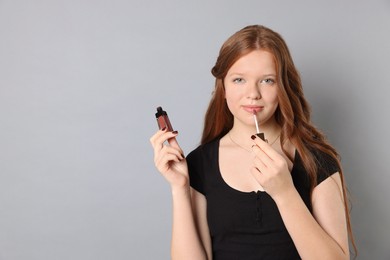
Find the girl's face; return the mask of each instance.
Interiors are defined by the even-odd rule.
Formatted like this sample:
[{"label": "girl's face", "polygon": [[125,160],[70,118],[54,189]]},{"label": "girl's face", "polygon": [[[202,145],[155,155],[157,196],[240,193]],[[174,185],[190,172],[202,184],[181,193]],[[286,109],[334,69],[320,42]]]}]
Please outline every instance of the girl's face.
[{"label": "girl's face", "polygon": [[276,68],[273,56],[270,52],[263,50],[255,50],[243,56],[232,65],[224,79],[225,95],[228,107],[234,117],[234,125],[254,126],[253,113],[255,110],[260,126],[274,121],[274,113],[278,106],[278,99],[277,95],[278,91]]}]

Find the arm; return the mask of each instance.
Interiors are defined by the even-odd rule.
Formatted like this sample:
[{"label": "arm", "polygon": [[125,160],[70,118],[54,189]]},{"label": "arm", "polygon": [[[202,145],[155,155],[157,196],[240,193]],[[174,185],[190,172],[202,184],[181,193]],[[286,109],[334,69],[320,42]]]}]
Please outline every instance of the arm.
[{"label": "arm", "polygon": [[[197,217],[193,212],[191,194],[191,189],[189,185],[188,169],[186,161],[180,148],[175,138],[177,133],[161,130],[151,137],[150,141],[154,149],[154,159],[156,167],[170,184],[172,189],[173,209],[172,239],[171,244],[171,251],[172,259],[193,259],[200,260],[207,259],[205,250],[197,229]],[[205,202],[202,203],[200,199],[196,199],[198,212],[201,213],[206,210],[201,208]],[[169,146],[163,143],[168,140]],[[201,196],[193,196],[198,198]]]},{"label": "arm", "polygon": [[277,198],[276,203],[280,212],[285,225],[300,255],[304,259],[349,259],[348,239],[345,214],[342,194],[340,177],[337,172],[325,180],[314,189],[312,198],[313,212],[313,216],[309,211],[298,193],[295,189],[291,189],[286,196]]},{"label": "arm", "polygon": [[349,259],[348,239],[347,232],[346,223],[340,177],[338,173],[334,174],[321,183],[314,189],[312,197],[313,209],[313,216],[309,211],[293,184],[286,160],[277,152],[259,138],[254,137],[255,146],[252,148],[255,154],[254,165],[252,169],[252,174],[274,200],[279,210],[284,223],[300,255],[304,259]]},{"label": "arm", "polygon": [[[201,198],[202,194],[199,194],[191,196],[191,193],[197,192],[187,187],[183,188],[172,188],[173,206],[173,221],[172,234],[171,253],[172,259],[185,259],[204,260],[209,259],[203,245],[201,238],[207,239],[205,232],[209,232],[205,228],[204,221],[196,216],[206,211],[202,207],[205,202]],[[191,203],[193,199],[194,203]]]},{"label": "arm", "polygon": [[207,203],[206,199],[204,195],[191,188],[192,200],[193,210],[195,218],[196,225],[199,232],[200,237],[207,255],[207,260],[212,260],[212,251],[211,240],[207,219]]}]

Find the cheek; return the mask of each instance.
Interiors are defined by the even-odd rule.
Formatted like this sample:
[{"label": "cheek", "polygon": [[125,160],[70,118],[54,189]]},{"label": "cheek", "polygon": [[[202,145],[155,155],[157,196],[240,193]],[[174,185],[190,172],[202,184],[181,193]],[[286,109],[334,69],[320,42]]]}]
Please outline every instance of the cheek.
[{"label": "cheek", "polygon": [[230,88],[226,88],[225,91],[225,98],[228,103],[236,102],[240,99],[241,95],[240,95],[239,91],[235,91],[234,89]]},{"label": "cheek", "polygon": [[239,109],[240,103],[240,97],[237,93],[230,91],[226,91],[225,94],[225,100],[230,111],[230,113],[231,111],[234,115],[236,110]]},{"label": "cheek", "polygon": [[268,103],[276,103],[277,105],[278,101],[278,96],[276,88],[275,90],[269,91],[265,93],[264,92],[263,98],[266,99]]},{"label": "cheek", "polygon": [[231,109],[232,111],[232,107],[233,108],[235,103],[234,99],[235,98],[230,95],[228,94],[230,93],[226,93],[225,96],[225,100],[230,111]]}]

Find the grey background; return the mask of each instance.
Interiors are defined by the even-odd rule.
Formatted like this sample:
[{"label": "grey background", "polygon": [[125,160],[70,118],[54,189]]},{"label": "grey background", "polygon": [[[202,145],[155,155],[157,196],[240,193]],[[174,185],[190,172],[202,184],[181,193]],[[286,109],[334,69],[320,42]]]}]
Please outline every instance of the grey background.
[{"label": "grey background", "polygon": [[171,223],[171,199],[169,186],[154,168],[149,138],[157,128],[154,116],[155,108],[160,105],[168,111],[173,125],[180,133],[178,139],[186,153],[195,148],[200,138],[204,115],[214,84],[210,71],[223,40],[247,24],[263,24],[281,33],[287,42],[302,76],[306,95],[312,106],[314,123],[324,131],[342,156],[345,173],[353,204],[352,221],[361,259],[390,259],[389,156],[389,140],[390,34],[390,1],[380,1],[179,1],[70,0],[66,1],[40,0],[32,1],[0,0],[0,260],[86,259],[169,259]]}]

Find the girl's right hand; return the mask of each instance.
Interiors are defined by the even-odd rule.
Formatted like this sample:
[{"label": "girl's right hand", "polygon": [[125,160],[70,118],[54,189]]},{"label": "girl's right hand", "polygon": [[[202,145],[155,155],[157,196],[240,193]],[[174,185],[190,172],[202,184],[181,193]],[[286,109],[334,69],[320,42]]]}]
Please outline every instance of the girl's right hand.
[{"label": "girl's right hand", "polygon": [[[154,162],[156,167],[168,182],[171,184],[172,188],[188,187],[189,185],[188,169],[186,160],[180,147],[176,139],[178,132],[176,131],[171,132],[164,129],[156,132],[150,139],[152,145],[154,150]],[[165,143],[166,140],[168,144]]]}]

